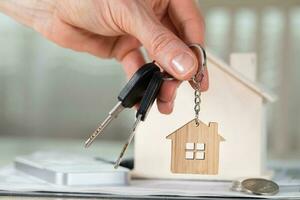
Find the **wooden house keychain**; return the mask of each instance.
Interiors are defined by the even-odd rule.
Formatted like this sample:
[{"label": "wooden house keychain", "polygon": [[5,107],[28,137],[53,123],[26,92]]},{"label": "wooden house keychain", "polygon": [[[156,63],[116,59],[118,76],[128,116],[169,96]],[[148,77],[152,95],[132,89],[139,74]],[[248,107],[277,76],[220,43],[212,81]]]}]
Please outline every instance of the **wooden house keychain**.
[{"label": "wooden house keychain", "polygon": [[197,49],[197,55],[199,55],[202,61],[201,66],[199,70],[192,80],[196,87],[194,92],[195,96],[194,103],[195,118],[184,125],[166,137],[171,140],[172,145],[171,150],[171,172],[175,173],[192,174],[201,174],[214,175],[218,174],[219,164],[219,146],[221,141],[225,141],[223,137],[218,133],[218,124],[215,122],[211,122],[207,125],[199,120],[199,116],[201,100],[201,93],[200,86],[202,79],[204,75],[204,71],[207,66],[206,53],[204,49],[201,45],[197,44],[190,44],[189,47]]}]

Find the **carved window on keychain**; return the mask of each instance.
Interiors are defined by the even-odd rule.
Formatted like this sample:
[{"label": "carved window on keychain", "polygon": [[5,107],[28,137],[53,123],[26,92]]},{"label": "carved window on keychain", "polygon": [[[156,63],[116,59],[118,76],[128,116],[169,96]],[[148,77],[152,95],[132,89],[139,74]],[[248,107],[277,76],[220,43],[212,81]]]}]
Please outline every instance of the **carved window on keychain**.
[{"label": "carved window on keychain", "polygon": [[185,158],[187,160],[204,160],[205,158],[205,143],[196,143],[196,146],[195,143],[186,143],[186,147]]}]

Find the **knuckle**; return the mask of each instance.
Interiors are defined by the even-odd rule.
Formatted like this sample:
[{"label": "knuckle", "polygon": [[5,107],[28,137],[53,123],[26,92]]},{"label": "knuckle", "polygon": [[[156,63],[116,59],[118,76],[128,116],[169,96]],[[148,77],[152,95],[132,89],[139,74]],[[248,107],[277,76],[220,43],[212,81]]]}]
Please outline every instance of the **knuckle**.
[{"label": "knuckle", "polygon": [[199,17],[201,26],[205,29],[206,25],[205,18],[201,12]]},{"label": "knuckle", "polygon": [[205,18],[202,12],[200,12],[199,11],[198,16],[194,17],[197,19],[195,19],[200,25],[203,29],[205,29],[206,23],[205,22]]},{"label": "knuckle", "polygon": [[171,36],[167,31],[164,30],[154,31],[154,36],[150,42],[151,46],[151,54],[156,55],[160,53],[162,49],[164,49],[173,42],[176,41],[176,38]]}]

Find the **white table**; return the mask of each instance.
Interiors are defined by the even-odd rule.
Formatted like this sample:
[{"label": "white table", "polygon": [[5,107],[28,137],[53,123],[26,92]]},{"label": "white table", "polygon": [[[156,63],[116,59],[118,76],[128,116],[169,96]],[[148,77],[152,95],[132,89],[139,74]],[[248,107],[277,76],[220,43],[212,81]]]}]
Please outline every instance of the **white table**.
[{"label": "white table", "polygon": [[[78,139],[60,139],[28,138],[8,138],[0,137],[0,167],[4,166],[12,162],[15,157],[22,154],[29,154],[39,150],[53,150],[64,151],[75,153],[85,154],[114,160],[118,156],[123,144],[122,142],[104,141],[98,138],[92,146],[88,149],[84,149],[84,142],[86,138]],[[56,200],[61,200],[65,198],[70,199],[73,198],[61,197],[50,197],[45,194],[40,194],[44,197],[37,197],[29,196],[31,197],[22,196],[22,194],[19,196],[4,195],[0,196],[0,199],[25,200],[29,199]],[[112,195],[104,195],[97,198],[98,199],[113,199],[117,198],[124,199],[125,197],[116,196]],[[126,154],[127,157],[133,157],[133,145],[131,145],[128,150]],[[285,164],[283,168],[290,168],[286,166],[288,162],[277,162],[273,162],[273,166],[281,166],[281,163]],[[82,197],[73,199],[75,200],[92,199],[97,199],[92,197],[86,198]],[[300,177],[300,170],[294,173],[293,176],[297,176]],[[178,197],[175,199],[196,199],[194,198],[188,198]],[[145,199],[150,199],[155,197],[145,197]],[[165,197],[161,197],[161,199],[168,199]],[[199,199],[208,199],[206,198],[196,198]],[[296,166],[298,162],[293,164]],[[132,199],[136,199],[136,197],[132,197]],[[126,196],[126,199],[130,198]]]}]

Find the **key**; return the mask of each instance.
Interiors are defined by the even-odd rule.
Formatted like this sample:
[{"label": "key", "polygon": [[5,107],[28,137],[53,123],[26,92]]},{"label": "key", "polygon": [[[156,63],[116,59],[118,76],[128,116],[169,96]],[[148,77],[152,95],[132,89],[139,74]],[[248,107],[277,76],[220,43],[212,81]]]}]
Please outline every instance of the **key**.
[{"label": "key", "polygon": [[126,108],[130,108],[140,101],[150,82],[152,77],[155,72],[161,70],[153,63],[150,63],[143,65],[132,77],[121,91],[118,96],[118,102],[114,107],[109,113],[107,117],[94,132],[90,137],[86,140],[85,145],[86,148],[89,147],[98,135],[103,132],[104,129],[110,124],[112,120],[118,117],[119,113],[123,111],[125,107]]},{"label": "key", "polygon": [[[155,72],[149,84],[143,97],[141,101],[140,106],[137,112],[136,117],[138,119],[140,118],[141,121],[145,121],[146,118],[153,104],[156,99],[159,92],[162,84],[163,82],[163,76],[164,76],[160,71],[156,71],[158,72]],[[137,125],[133,127],[135,129]]]},{"label": "key", "polygon": [[163,80],[163,75],[161,72],[157,71],[158,72],[155,72],[149,84],[141,101],[140,106],[137,112],[136,116],[136,120],[133,126],[132,132],[129,136],[124,146],[123,147],[121,152],[118,158],[115,163],[114,168],[117,169],[120,164],[125,153],[129,145],[132,141],[134,137],[137,128],[140,123],[140,122],[145,120],[155,100],[156,99],[162,84]]}]

